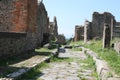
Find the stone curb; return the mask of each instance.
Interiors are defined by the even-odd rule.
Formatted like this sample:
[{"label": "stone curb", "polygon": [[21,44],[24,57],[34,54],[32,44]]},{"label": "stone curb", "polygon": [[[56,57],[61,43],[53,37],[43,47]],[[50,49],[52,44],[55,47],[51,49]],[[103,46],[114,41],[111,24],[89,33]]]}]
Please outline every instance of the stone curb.
[{"label": "stone curb", "polygon": [[15,72],[11,73],[5,76],[9,77],[7,78],[0,78],[0,80],[13,80],[25,73],[27,72],[38,65],[39,64],[50,59],[53,55],[49,56],[48,56],[44,58],[38,63],[35,64],[28,68],[22,68]]},{"label": "stone curb", "polygon": [[[45,61],[49,59],[51,57],[47,57],[43,58],[40,62],[35,64],[28,68],[24,68],[20,69],[17,71],[7,75],[7,77],[10,77],[11,79],[11,80],[16,78],[27,72],[32,69],[32,68]],[[9,79],[8,78],[8,80],[9,80]]]},{"label": "stone curb", "polygon": [[107,62],[99,58],[96,53],[89,49],[83,47],[83,51],[87,51],[87,54],[93,57],[93,59],[95,62],[96,66],[96,70],[98,74],[100,80],[120,80],[120,77],[114,77],[114,74],[113,74],[108,66]]}]

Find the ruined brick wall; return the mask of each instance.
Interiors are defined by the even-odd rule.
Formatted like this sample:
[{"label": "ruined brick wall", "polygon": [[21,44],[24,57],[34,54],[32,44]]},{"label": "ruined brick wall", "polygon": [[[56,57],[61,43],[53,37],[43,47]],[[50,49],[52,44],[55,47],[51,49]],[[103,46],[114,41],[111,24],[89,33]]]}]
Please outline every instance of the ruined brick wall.
[{"label": "ruined brick wall", "polygon": [[27,0],[1,0],[0,3],[0,31],[3,32],[26,32],[28,26],[27,25],[27,6],[28,8],[27,4]]},{"label": "ruined brick wall", "polygon": [[49,25],[49,32],[51,36],[50,36],[49,40],[55,40],[53,39],[58,37],[58,29],[57,20],[55,16],[53,22],[50,22]]},{"label": "ruined brick wall", "polygon": [[[41,2],[38,4],[38,10],[37,10],[37,13],[38,15],[37,15],[37,25],[38,25],[37,33],[38,35],[37,35],[37,38],[38,40],[37,41],[39,43],[39,42],[42,43],[42,45],[43,45],[49,42],[49,29],[48,29],[48,26],[49,26],[49,18],[48,18],[48,15],[45,7],[44,4]],[[40,45],[41,45],[41,44]]]},{"label": "ruined brick wall", "polygon": [[53,32],[55,36],[58,36],[58,29],[57,20],[56,16],[54,16],[54,20],[52,21],[54,21]]},{"label": "ruined brick wall", "polygon": [[23,52],[31,50],[34,50],[36,46],[36,37],[37,15],[37,0],[1,0],[0,3],[0,24],[1,22],[0,27],[0,35],[2,35],[6,35],[2,37],[2,36],[0,38],[0,56],[8,54],[14,54]]},{"label": "ruined brick wall", "polygon": [[76,41],[83,40],[84,36],[83,38],[84,34],[84,27],[82,26],[76,25],[75,28],[75,32],[74,41]]},{"label": "ruined brick wall", "polygon": [[27,0],[28,2],[27,1],[28,7],[27,8],[28,12],[27,16],[28,14],[27,19],[27,24],[28,26],[26,40],[26,48],[27,50],[31,50],[35,49],[37,42],[36,44],[37,40],[37,35],[36,37],[37,33],[37,0]]},{"label": "ruined brick wall", "polygon": [[108,23],[106,24],[110,25],[111,28],[111,21],[112,19],[115,20],[113,15],[111,13],[105,12],[103,14],[97,13],[99,12],[95,12],[93,13],[92,22],[92,37],[94,38],[95,37],[102,38],[103,32],[103,28],[105,23]]},{"label": "ruined brick wall", "polygon": [[48,25],[49,21],[48,23],[49,20],[47,12],[45,7],[43,3],[41,1],[38,5],[38,19],[39,23],[38,24],[42,26],[42,29],[43,33],[48,33]]},{"label": "ruined brick wall", "polygon": [[84,29],[84,41],[85,43],[92,38],[92,34],[91,36],[92,33],[91,24],[91,21],[90,23],[87,19],[85,22]]}]

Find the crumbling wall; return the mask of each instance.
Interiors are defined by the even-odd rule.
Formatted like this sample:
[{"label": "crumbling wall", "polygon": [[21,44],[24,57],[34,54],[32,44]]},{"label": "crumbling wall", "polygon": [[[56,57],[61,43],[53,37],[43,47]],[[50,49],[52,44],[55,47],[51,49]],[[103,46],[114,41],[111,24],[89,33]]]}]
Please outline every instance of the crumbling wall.
[{"label": "crumbling wall", "polygon": [[51,21],[49,24],[49,33],[50,35],[49,40],[53,40],[58,37],[58,31],[57,18],[55,16],[52,23]]},{"label": "crumbling wall", "polygon": [[[46,39],[46,34],[50,33],[49,32],[48,26],[49,24],[49,20],[47,12],[43,3],[41,1],[38,5],[37,16],[37,26],[38,24],[37,29],[37,42],[38,46],[41,46],[41,43],[43,46],[44,42],[47,43],[45,41],[49,42],[48,41],[49,39],[50,38]],[[47,37],[49,37],[48,35]]]},{"label": "crumbling wall", "polygon": [[75,34],[74,41],[76,41],[83,40],[84,36],[84,27],[82,26],[76,25],[75,28]]},{"label": "crumbling wall", "polygon": [[84,29],[84,41],[85,43],[92,38],[92,32],[91,29],[92,31],[91,25],[91,21],[90,23],[87,19],[85,22]]},{"label": "crumbling wall", "polygon": [[97,13],[99,12],[95,12],[93,13],[92,22],[92,37],[94,38],[95,37],[102,38],[104,26],[104,23],[108,23],[106,24],[110,25],[110,29],[111,29],[111,26],[115,26],[110,24],[114,24],[112,23],[111,22],[112,18],[115,22],[114,16],[110,13],[108,12],[104,12],[103,14]]}]

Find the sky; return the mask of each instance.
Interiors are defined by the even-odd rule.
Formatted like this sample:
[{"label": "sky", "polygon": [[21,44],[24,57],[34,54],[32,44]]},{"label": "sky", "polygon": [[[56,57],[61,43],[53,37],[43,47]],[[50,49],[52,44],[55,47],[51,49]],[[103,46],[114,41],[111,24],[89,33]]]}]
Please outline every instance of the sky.
[{"label": "sky", "polygon": [[73,37],[74,35],[75,25],[84,25],[84,22],[87,18],[87,20],[92,21],[92,16],[93,12],[96,12],[94,11],[101,13],[105,12],[109,12],[114,15],[116,20],[119,21],[120,21],[120,0],[43,0],[43,2],[45,6],[48,13],[48,15],[50,19],[50,21],[53,21],[53,17],[55,16],[57,17],[58,29],[59,34],[64,34],[66,37],[67,38]]}]

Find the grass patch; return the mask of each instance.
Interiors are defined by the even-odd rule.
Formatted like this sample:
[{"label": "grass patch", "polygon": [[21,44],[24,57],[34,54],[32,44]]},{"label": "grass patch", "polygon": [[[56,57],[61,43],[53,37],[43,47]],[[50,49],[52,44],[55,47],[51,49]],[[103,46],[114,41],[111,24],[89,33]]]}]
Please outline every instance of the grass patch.
[{"label": "grass patch", "polygon": [[[31,70],[17,78],[16,80],[21,80],[34,79],[36,80],[37,78],[36,77],[41,74],[42,76],[42,74],[41,70],[49,67],[49,65],[47,63],[43,62],[42,63],[35,67],[31,69]],[[74,59],[68,58],[61,58],[57,57],[59,58],[53,57],[51,57],[50,62],[70,62]]]},{"label": "grass patch", "polygon": [[45,48],[41,48],[39,49],[35,49],[35,51],[38,55],[51,56],[52,54],[51,55],[52,51],[52,50]]},{"label": "grass patch", "polygon": [[102,41],[92,41],[91,44],[88,44],[84,46],[88,48],[89,48],[98,54],[100,58],[101,58],[107,61],[109,65],[112,69],[113,70],[118,74],[120,75],[120,56],[118,56],[118,53],[114,50],[111,48],[102,49]]},{"label": "grass patch", "polygon": [[96,67],[95,62],[91,56],[87,55],[88,58],[84,59],[86,60],[80,60],[81,64],[82,63],[88,64],[86,65],[81,66],[84,67],[86,69],[91,69],[91,68],[95,71],[96,71]]},{"label": "grass patch", "polygon": [[80,78],[80,80],[87,80],[85,77],[80,74],[79,74],[76,76]]},{"label": "grass patch", "polygon": [[72,50],[77,51],[82,51],[82,48],[77,47],[73,47]]},{"label": "grass patch", "polygon": [[[111,48],[102,49],[102,40],[93,40],[88,44],[83,45],[84,46],[87,48],[91,49],[92,50],[97,53],[99,57],[107,61],[112,70],[113,70],[118,74],[120,75],[120,56],[118,56],[118,53],[110,47]],[[111,43],[113,43],[119,40],[120,40],[120,38],[117,38],[111,41]],[[77,42],[78,45],[82,45],[82,44],[82,42]],[[74,45],[76,43],[73,42],[72,44]]]},{"label": "grass patch", "polygon": [[79,45],[83,45],[84,43],[84,41],[79,41],[75,42],[71,42],[70,45],[74,46]]},{"label": "grass patch", "polygon": [[51,57],[51,60],[49,61],[54,62],[69,62],[73,61],[73,58],[65,58],[55,57]]},{"label": "grass patch", "polygon": [[21,68],[9,66],[10,65],[18,63],[22,61],[26,61],[25,60],[30,58],[36,55],[47,56],[53,55],[51,54],[51,50],[45,48],[41,48],[39,49],[35,49],[35,52],[30,51],[30,52],[23,53],[19,54],[11,55],[4,57],[0,58],[0,76],[1,78],[6,76],[6,75],[16,71],[19,69]]},{"label": "grass patch", "polygon": [[42,63],[33,68],[26,73],[22,75],[16,79],[14,80],[22,80],[31,79],[35,79],[35,77],[43,73],[40,71],[45,68],[49,67],[49,65],[47,63],[43,62]]},{"label": "grass patch", "polygon": [[35,49],[35,52],[52,52],[52,50],[45,48],[41,48],[39,49]]}]

